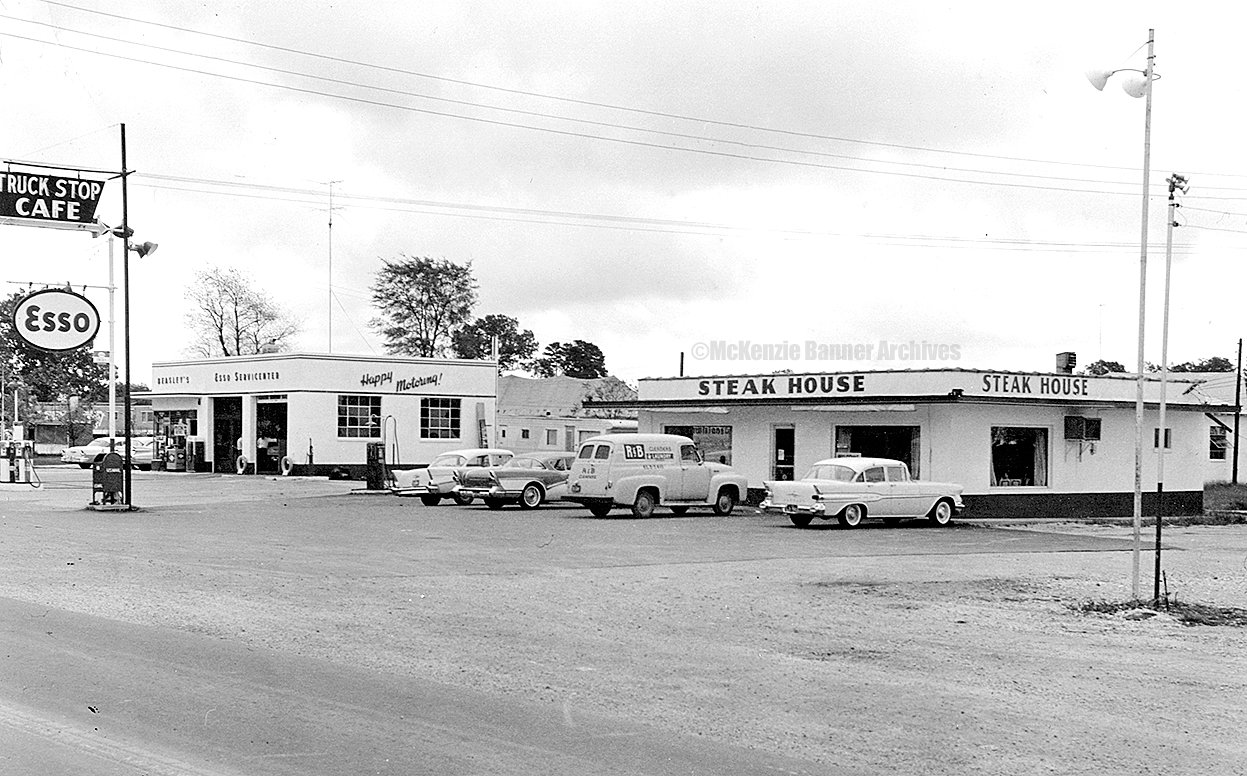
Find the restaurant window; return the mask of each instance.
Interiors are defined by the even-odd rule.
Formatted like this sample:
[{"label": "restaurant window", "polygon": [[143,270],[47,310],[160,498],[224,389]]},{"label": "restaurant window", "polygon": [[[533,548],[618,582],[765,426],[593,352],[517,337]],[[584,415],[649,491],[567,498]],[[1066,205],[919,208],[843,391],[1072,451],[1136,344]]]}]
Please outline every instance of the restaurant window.
[{"label": "restaurant window", "polygon": [[521,430],[521,439],[530,439],[530,430],[526,428]]},{"label": "restaurant window", "polygon": [[1226,429],[1218,425],[1213,425],[1209,427],[1209,460],[1226,460],[1227,456],[1228,442]]},{"label": "restaurant window", "polygon": [[1041,428],[1007,427],[991,427],[991,486],[1023,486],[1044,487],[1048,486],[1048,430]]},{"label": "restaurant window", "polygon": [[381,396],[338,395],[338,411],[337,434],[339,438],[380,438],[381,434],[380,416],[381,408]]},{"label": "restaurant window", "polygon": [[920,461],[921,439],[920,426],[871,425],[863,426],[837,425],[835,431],[835,455],[885,458],[903,461],[908,467],[912,477],[916,479],[920,477]]},{"label": "restaurant window", "polygon": [[556,446],[558,443],[558,429],[546,429],[546,439],[545,444],[548,446]]},{"label": "restaurant window", "polygon": [[449,398],[422,398],[420,405],[420,437],[426,439],[458,439],[461,434],[461,400]]},{"label": "restaurant window", "polygon": [[692,439],[702,453],[704,460],[730,465],[732,460],[732,426],[690,425],[669,425],[664,427],[664,433],[684,436]]},{"label": "restaurant window", "polygon": [[[1165,449],[1171,449],[1172,445],[1172,428],[1165,428],[1164,439],[1164,445]],[[1158,448],[1160,443],[1160,428],[1153,428],[1153,445],[1154,449]]]}]

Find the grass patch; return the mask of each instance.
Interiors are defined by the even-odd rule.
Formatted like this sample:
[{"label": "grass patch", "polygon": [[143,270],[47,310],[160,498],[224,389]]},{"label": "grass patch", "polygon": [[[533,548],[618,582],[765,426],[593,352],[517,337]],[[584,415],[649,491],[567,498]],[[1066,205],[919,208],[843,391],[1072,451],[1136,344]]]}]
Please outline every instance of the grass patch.
[{"label": "grass patch", "polygon": [[1247,510],[1247,484],[1233,484],[1226,482],[1213,482],[1205,485],[1204,492],[1204,505],[1205,511],[1212,512],[1227,510]]},{"label": "grass patch", "polygon": [[1247,627],[1247,610],[1231,607],[1221,607],[1175,601],[1165,601],[1159,602],[1134,600],[1125,602],[1089,601],[1071,605],[1071,609],[1086,614],[1122,615],[1128,612],[1147,611],[1167,614],[1186,626],[1226,626]]}]

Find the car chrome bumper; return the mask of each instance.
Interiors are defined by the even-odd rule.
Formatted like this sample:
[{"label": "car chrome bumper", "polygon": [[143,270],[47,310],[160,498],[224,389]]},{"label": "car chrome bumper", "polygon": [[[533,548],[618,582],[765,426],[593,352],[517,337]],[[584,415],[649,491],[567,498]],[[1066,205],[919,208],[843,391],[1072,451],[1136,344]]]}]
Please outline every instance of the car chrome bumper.
[{"label": "car chrome bumper", "polygon": [[518,491],[509,491],[497,485],[487,487],[483,486],[459,486],[459,492],[466,495],[470,495],[476,498],[518,498],[520,494]]},{"label": "car chrome bumper", "polygon": [[820,516],[825,514],[825,508],[823,504],[819,503],[812,503],[807,505],[787,504],[776,504],[769,501],[763,501],[760,505],[760,509],[766,512],[781,514],[807,514]]}]

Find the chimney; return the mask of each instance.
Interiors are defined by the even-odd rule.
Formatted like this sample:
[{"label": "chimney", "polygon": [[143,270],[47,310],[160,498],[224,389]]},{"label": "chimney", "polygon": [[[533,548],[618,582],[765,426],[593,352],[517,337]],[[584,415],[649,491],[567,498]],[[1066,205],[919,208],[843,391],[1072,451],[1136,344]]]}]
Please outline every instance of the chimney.
[{"label": "chimney", "polygon": [[1055,371],[1060,374],[1072,374],[1074,369],[1077,364],[1076,354],[1073,352],[1061,352],[1056,354]]}]

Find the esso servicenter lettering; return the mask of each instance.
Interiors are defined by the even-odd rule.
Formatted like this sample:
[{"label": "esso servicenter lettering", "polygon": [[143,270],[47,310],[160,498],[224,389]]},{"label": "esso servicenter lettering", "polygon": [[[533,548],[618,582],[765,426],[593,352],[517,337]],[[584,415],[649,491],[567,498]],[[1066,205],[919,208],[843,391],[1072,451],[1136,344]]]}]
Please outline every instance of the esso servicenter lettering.
[{"label": "esso servicenter lettering", "polygon": [[26,309],[26,316],[23,326],[27,331],[36,332],[40,331],[51,332],[55,331],[68,332],[72,330],[82,333],[90,331],[94,323],[90,316],[84,312],[73,314],[69,312],[44,311],[38,305],[32,305]]}]

